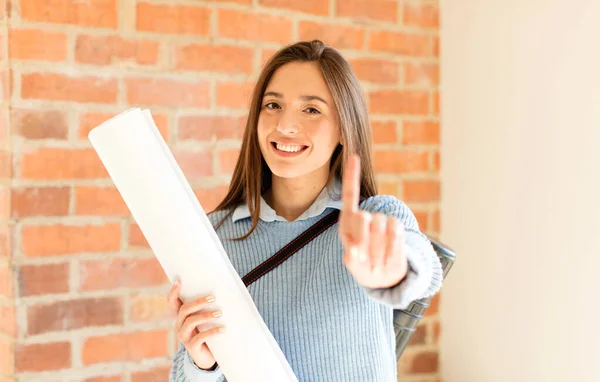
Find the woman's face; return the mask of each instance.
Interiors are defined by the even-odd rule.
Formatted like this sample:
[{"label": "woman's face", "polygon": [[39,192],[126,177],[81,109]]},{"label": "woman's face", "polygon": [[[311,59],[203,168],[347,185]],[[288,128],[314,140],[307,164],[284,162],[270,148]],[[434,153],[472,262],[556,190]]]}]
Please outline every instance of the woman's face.
[{"label": "woman's face", "polygon": [[340,142],[340,131],[337,112],[330,92],[318,65],[310,62],[293,62],[281,66],[273,75],[264,93],[258,123],[258,138],[263,157],[274,175],[283,178],[294,178],[309,174],[314,175],[328,175],[331,155]]}]

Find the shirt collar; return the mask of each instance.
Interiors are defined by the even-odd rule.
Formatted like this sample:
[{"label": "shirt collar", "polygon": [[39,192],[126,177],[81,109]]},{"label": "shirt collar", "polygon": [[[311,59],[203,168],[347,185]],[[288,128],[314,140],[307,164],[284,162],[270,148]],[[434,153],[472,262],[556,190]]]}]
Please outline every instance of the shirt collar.
[{"label": "shirt collar", "polygon": [[[330,187],[324,187],[312,205],[301,215],[294,221],[298,221],[321,215],[327,208],[342,209],[341,191],[341,185],[339,179],[334,179],[330,185]],[[266,222],[279,221],[286,222],[287,220],[276,213],[265,201],[261,195],[260,202],[260,219]],[[232,219],[234,223],[237,221],[251,216],[247,203],[242,203],[233,211]]]}]

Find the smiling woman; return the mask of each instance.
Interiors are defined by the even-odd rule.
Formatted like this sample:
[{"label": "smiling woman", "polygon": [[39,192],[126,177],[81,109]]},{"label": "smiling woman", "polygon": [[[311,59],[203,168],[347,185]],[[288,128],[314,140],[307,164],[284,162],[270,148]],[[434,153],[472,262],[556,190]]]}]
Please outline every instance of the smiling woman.
[{"label": "smiling woman", "polygon": [[[367,109],[359,83],[349,63],[335,50],[319,41],[293,43],[277,52],[263,70],[254,91],[240,154],[227,196],[209,217],[236,271],[241,275],[253,274],[259,265],[315,225],[324,221],[331,221],[292,257],[254,278],[248,289],[257,308],[299,381],[397,381],[393,309],[405,309],[412,301],[434,295],[441,287],[442,272],[439,260],[426,236],[420,231],[414,215],[406,204],[392,196],[377,195],[371,160],[371,130]],[[205,340],[227,329],[212,321],[223,313],[207,307],[218,302],[214,296],[202,296],[183,305],[178,296],[180,285],[175,283],[168,297],[177,317],[175,325],[181,343],[170,373],[170,381],[225,381]],[[213,322],[217,325],[212,329],[199,331],[197,326],[210,327]]]}]

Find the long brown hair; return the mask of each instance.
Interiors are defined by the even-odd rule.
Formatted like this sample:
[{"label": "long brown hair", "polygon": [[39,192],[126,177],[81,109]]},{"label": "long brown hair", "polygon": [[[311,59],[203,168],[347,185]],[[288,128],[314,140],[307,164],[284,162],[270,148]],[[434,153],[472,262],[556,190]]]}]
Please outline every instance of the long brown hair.
[{"label": "long brown hair", "polygon": [[229,209],[231,210],[216,227],[216,230],[240,203],[247,202],[251,214],[252,226],[249,232],[238,240],[245,239],[254,231],[259,221],[261,195],[271,187],[272,174],[263,157],[258,143],[257,132],[258,121],[264,93],[270,80],[277,69],[290,62],[314,62],[320,67],[339,114],[338,118],[343,145],[338,144],[332,155],[330,166],[329,181],[334,177],[342,179],[344,164],[350,154],[357,154],[361,161],[361,179],[360,194],[363,199],[378,194],[372,167],[371,156],[372,135],[366,103],[358,80],[349,63],[333,48],[318,40],[308,42],[299,42],[282,48],[266,63],[259,77],[254,89],[240,152],[227,195],[213,212]]}]

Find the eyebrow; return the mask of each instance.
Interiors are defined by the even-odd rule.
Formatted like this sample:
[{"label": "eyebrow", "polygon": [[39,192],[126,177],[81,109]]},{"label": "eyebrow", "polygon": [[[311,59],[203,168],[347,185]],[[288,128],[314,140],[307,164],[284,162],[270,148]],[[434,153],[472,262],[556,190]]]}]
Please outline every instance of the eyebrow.
[{"label": "eyebrow", "polygon": [[[305,101],[318,100],[326,104],[327,105],[328,103],[322,98],[318,96],[314,95],[303,95],[299,97],[301,98],[300,99]],[[263,97],[269,96],[273,96],[279,98],[283,98],[283,95],[280,93],[272,91],[269,91],[264,93]]]}]

